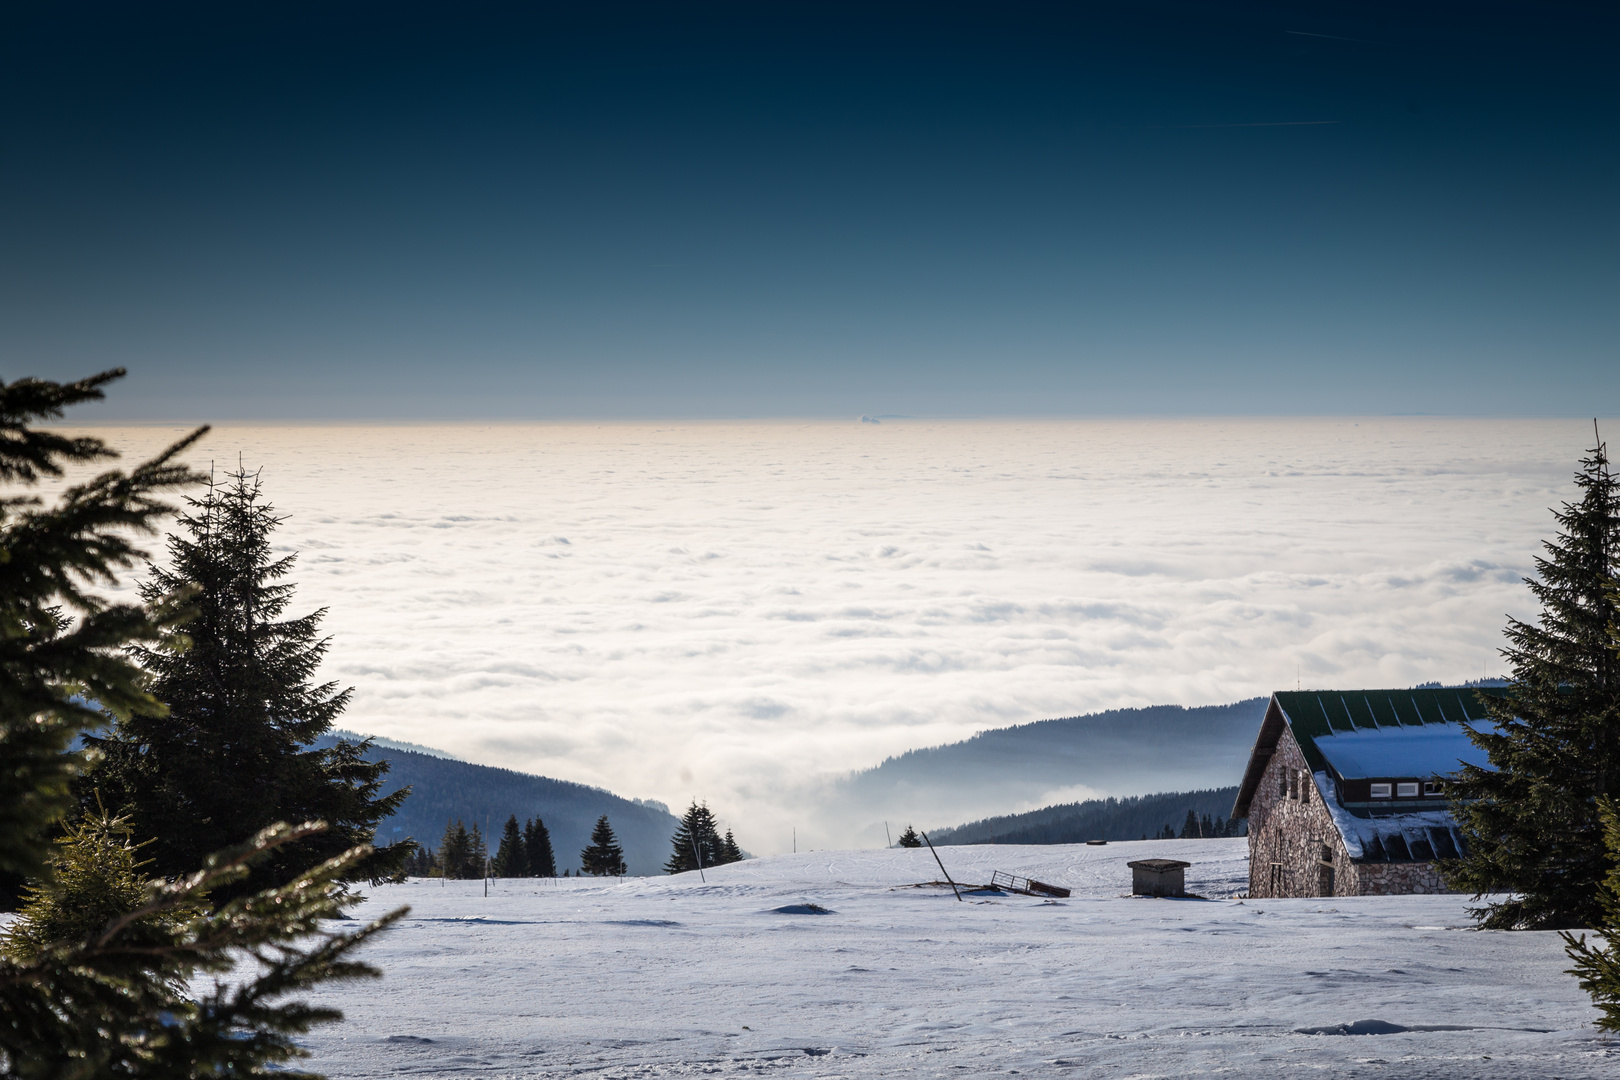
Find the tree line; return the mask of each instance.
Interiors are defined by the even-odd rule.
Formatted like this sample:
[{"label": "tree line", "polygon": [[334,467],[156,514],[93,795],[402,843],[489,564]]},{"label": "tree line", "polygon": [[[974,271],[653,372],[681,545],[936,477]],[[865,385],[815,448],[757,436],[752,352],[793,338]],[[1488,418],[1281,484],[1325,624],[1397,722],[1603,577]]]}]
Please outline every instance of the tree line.
[{"label": "tree line", "polygon": [[[486,843],[476,823],[469,828],[458,819],[448,822],[437,851],[421,846],[406,860],[406,873],[419,876],[440,876],[453,879],[484,878],[557,877],[557,869],[549,834],[540,818],[530,819],[520,828],[515,814],[507,820],[495,857],[489,858]],[[718,821],[706,805],[694,800],[682,818],[671,840],[672,854],[662,869],[671,874],[714,867],[745,859],[730,827],[721,835]],[[621,876],[626,873],[625,857],[606,814],[597,820],[587,846],[580,852],[580,872],[591,876]]]},{"label": "tree line", "polygon": [[1247,835],[1246,821],[1239,819],[1226,820],[1217,814],[1213,819],[1208,813],[1200,814],[1189,808],[1179,833],[1168,822],[1157,835],[1150,837],[1144,834],[1141,839],[1193,839],[1238,837]]},{"label": "tree line", "polygon": [[[1246,822],[1240,819],[1226,820],[1222,815],[1230,810],[1238,794],[1236,786],[1227,788],[1100,799],[1058,805],[1018,814],[1000,816],[930,833],[930,838],[938,845],[981,844],[1071,844],[1097,840],[1116,841],[1175,838],[1179,835],[1194,837],[1246,836]],[[1174,823],[1181,820],[1179,832]]]}]

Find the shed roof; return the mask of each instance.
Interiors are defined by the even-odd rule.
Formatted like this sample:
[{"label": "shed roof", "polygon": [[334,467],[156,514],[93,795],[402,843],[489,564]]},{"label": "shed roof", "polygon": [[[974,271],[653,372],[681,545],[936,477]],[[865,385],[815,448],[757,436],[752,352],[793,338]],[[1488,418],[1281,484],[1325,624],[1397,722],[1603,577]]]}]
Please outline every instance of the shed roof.
[{"label": "shed roof", "polygon": [[1429,688],[1425,689],[1275,692],[1268,706],[1232,814],[1247,818],[1251,801],[1284,729],[1291,730],[1313,773],[1330,771],[1340,778],[1397,777],[1424,777],[1455,772],[1463,762],[1485,765],[1485,757],[1467,737],[1466,728],[1489,721],[1478,695],[1503,696],[1503,688]]},{"label": "shed roof", "polygon": [[1136,869],[1140,868],[1153,872],[1162,872],[1175,869],[1187,869],[1193,864],[1184,861],[1161,858],[1150,858],[1150,859],[1131,861],[1127,863],[1128,868]]}]

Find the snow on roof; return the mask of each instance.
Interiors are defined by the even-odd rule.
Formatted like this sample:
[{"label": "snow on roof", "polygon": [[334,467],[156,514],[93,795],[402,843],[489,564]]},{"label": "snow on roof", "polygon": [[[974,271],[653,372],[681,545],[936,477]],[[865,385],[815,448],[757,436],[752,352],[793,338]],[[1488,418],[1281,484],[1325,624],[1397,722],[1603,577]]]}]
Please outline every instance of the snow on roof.
[{"label": "snow on roof", "polygon": [[1326,771],[1318,771],[1313,775],[1321,800],[1343,839],[1350,857],[1357,861],[1389,862],[1426,861],[1437,858],[1457,858],[1462,848],[1462,839],[1457,831],[1455,818],[1448,809],[1429,809],[1368,815],[1351,813],[1340,804],[1336,796],[1334,781]]},{"label": "snow on roof", "polygon": [[1455,773],[1462,763],[1488,767],[1488,756],[1470,740],[1467,733],[1468,726],[1461,723],[1431,723],[1409,727],[1362,728],[1315,736],[1315,747],[1342,779],[1361,779],[1376,777],[1427,777]]}]

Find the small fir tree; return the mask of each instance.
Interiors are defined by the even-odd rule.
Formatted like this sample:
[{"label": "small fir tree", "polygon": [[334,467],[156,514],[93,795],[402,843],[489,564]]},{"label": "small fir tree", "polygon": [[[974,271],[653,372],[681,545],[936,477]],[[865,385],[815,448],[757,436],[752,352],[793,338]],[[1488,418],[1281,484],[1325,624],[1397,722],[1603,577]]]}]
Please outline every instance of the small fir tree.
[{"label": "small fir tree", "polygon": [[[95,938],[119,919],[142,908],[148,898],[148,877],[139,871],[150,862],[139,859],[139,845],[133,843],[127,817],[112,818],[103,811],[96,817],[85,816],[70,824],[55,842],[56,850],[49,863],[50,877],[36,881],[25,888],[25,901],[14,924],[0,938],[6,951],[20,959],[32,961],[62,943]],[[163,914],[161,928],[172,931],[178,924],[200,912],[178,908]]]},{"label": "small fir tree", "polygon": [[557,877],[555,858],[549,834],[541,818],[537,817],[525,823],[524,838],[528,866],[530,875],[538,877]]},{"label": "small fir tree", "polygon": [[898,841],[898,846],[905,848],[919,848],[923,846],[923,840],[909,822]]},{"label": "small fir tree", "polygon": [[743,854],[734,837],[732,830],[728,828],[721,844],[721,863],[732,863],[740,861],[744,858]]},{"label": "small fir tree", "polygon": [[1562,933],[1568,955],[1576,966],[1567,972],[1579,979],[1581,988],[1590,994],[1596,1007],[1605,1015],[1595,1023],[1599,1029],[1620,1032],[1620,807],[1611,797],[1603,796],[1598,805],[1610,862],[1598,899],[1604,916],[1593,927],[1604,940],[1604,947],[1588,945],[1584,932],[1578,939],[1567,931]]},{"label": "small fir tree", "polygon": [[[282,619],[295,587],[285,581],[297,556],[273,557],[272,534],[280,520],[263,497],[259,476],[239,468],[194,501],[169,540],[170,566],[152,567],[141,594],[150,604],[167,595],[190,593],[195,616],[156,647],[136,646],[132,653],[151,674],[151,691],[169,707],[167,716],[132,715],[105,738],[90,740],[106,755],[95,781],[128,812],[138,833],[155,837],[152,853],[157,873],[171,877],[197,864],[210,851],[240,842],[277,820],[323,820],[329,827],[296,845],[283,845],[234,888],[247,892],[285,881],[357,845],[374,843],[377,823],[397,810],[408,791],[379,794],[388,763],[365,760],[370,743],[339,740],[330,749],[313,746],[344,710],[352,691],[311,681],[330,643],[318,635],[325,608],[300,618]],[[399,876],[410,847],[401,841],[362,860],[361,880],[379,881]]]},{"label": "small fir tree", "polygon": [[441,876],[442,868],[437,853],[432,849],[419,844],[413,844],[413,850],[406,860],[405,871],[408,876],[419,877],[428,877]]},{"label": "small fir tree", "polygon": [[1490,768],[1466,765],[1446,787],[1466,843],[1461,858],[1442,864],[1449,886],[1478,898],[1489,893],[1512,895],[1473,911],[1483,927],[1495,929],[1563,929],[1594,926],[1601,917],[1600,887],[1609,863],[1597,801],[1620,785],[1620,662],[1608,633],[1618,614],[1613,584],[1620,567],[1620,493],[1602,442],[1584,458],[1575,479],[1579,498],[1554,514],[1560,532],[1536,561],[1537,577],[1525,581],[1542,607],[1536,625],[1509,619],[1504,655],[1513,671],[1506,696],[1479,695],[1495,726],[1468,734],[1489,756]]},{"label": "small fir tree", "polygon": [[592,831],[590,845],[581,851],[582,870],[595,876],[622,876],[626,871],[622,849],[617,843],[607,815],[603,814],[597,821]]},{"label": "small fir tree", "polygon": [[485,838],[475,822],[469,831],[469,857],[462,876],[468,879],[483,879],[488,871],[489,859]]},{"label": "small fir tree", "polygon": [[460,818],[447,823],[440,846],[439,855],[444,877],[448,879],[464,879],[472,876],[470,869],[474,861],[472,839]]},{"label": "small fir tree", "polygon": [[706,805],[694,800],[684,814],[672,839],[672,855],[663,867],[670,875],[719,865],[722,860],[722,843],[715,818]]},{"label": "small fir tree", "polygon": [[529,876],[526,850],[523,837],[515,815],[511,815],[506,823],[493,865],[493,876],[499,878],[513,878]]}]

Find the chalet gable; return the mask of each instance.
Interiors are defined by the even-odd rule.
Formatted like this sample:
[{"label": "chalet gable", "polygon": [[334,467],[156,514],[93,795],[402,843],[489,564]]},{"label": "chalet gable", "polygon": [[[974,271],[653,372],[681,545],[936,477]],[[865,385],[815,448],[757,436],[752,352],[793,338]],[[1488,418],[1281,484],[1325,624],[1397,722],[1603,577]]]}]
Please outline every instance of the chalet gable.
[{"label": "chalet gable", "polygon": [[1341,804],[1356,806],[1389,800],[1392,805],[1444,800],[1442,780],[1466,763],[1488,767],[1486,756],[1469,738],[1466,729],[1490,723],[1476,694],[1502,695],[1501,689],[1428,688],[1403,690],[1315,691],[1276,692],[1271,698],[1239,790],[1233,815],[1244,819],[1284,729],[1290,731],[1313,775],[1326,774]]}]

